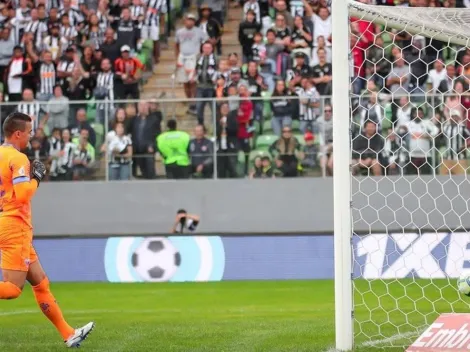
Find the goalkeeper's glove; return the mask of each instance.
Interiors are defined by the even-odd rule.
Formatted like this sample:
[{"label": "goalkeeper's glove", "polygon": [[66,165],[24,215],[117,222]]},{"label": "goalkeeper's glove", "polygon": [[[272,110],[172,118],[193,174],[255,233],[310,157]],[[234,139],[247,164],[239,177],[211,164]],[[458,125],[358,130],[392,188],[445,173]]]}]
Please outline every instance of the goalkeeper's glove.
[{"label": "goalkeeper's glove", "polygon": [[46,168],[44,164],[42,162],[38,160],[34,160],[31,165],[31,177],[37,180],[39,186],[40,181],[45,177],[46,172]]}]

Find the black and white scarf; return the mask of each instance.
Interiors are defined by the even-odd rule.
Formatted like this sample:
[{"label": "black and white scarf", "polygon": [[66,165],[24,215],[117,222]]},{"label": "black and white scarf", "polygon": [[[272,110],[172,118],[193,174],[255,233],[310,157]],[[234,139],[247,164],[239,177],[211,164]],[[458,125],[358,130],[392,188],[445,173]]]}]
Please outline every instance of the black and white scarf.
[{"label": "black and white scarf", "polygon": [[[201,55],[197,62],[196,70],[199,83],[207,83],[211,82],[213,83],[216,79],[217,68],[217,64],[216,59],[214,54],[210,54],[209,56]],[[205,58],[209,58],[208,59],[206,70],[204,70],[204,62]]]}]

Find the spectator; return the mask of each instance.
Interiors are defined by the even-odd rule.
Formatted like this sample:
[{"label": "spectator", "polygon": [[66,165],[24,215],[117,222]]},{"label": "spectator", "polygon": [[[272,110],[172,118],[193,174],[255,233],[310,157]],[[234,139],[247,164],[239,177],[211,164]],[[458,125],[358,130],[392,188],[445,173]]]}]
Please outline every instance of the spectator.
[{"label": "spectator", "polygon": [[[243,59],[243,63],[247,63],[248,61],[253,59],[254,54],[252,48],[255,34],[261,30],[261,26],[259,22],[256,21],[256,16],[254,10],[249,9],[246,13],[245,20],[240,23],[238,37],[239,42],[242,47]],[[248,2],[245,4],[249,4]]]},{"label": "spectator", "polygon": [[94,49],[90,46],[83,46],[83,53],[80,59],[80,66],[82,73],[82,75],[85,81],[87,86],[91,86],[94,78],[95,80],[97,75],[100,68],[100,62],[94,58]]},{"label": "spectator", "polygon": [[310,68],[307,63],[307,55],[302,52],[298,52],[294,55],[295,57],[295,63],[292,69],[287,72],[287,79],[289,83],[289,88],[292,90],[297,87],[300,87],[302,78],[306,77],[310,78],[311,74]]},{"label": "spectator", "polygon": [[32,33],[33,37],[32,43],[35,50],[38,51],[42,48],[42,42],[44,37],[47,32],[47,27],[45,23],[40,21],[38,16],[38,12],[37,8],[33,8],[30,12],[30,18],[28,22],[25,27],[25,32]]},{"label": "spectator", "polygon": [[200,216],[192,214],[188,214],[186,210],[182,209],[177,211],[177,215],[173,226],[169,233],[178,233],[182,234],[186,230],[192,232],[196,231],[198,225],[200,221]]},{"label": "spectator", "polygon": [[60,15],[61,26],[60,31],[60,36],[66,40],[66,46],[69,47],[72,45],[77,44],[78,33],[79,33],[77,29],[78,25],[76,28],[71,22],[71,19],[68,14],[64,13]]},{"label": "spectator", "polygon": [[319,150],[319,145],[315,141],[315,135],[309,131],[304,134],[304,139],[306,144],[301,148],[302,153],[304,157],[301,162],[302,168],[313,169],[318,166]]},{"label": "spectator", "polygon": [[48,51],[42,51],[42,60],[40,60],[38,54],[37,56],[30,42],[30,45],[26,47],[28,54],[31,58],[33,66],[33,71],[36,78],[37,86],[37,92],[36,97],[39,101],[46,102],[50,100],[53,96],[54,90],[57,80],[57,70],[55,62],[54,64],[52,53]]},{"label": "spectator", "polygon": [[266,57],[263,68],[263,72],[271,75],[278,74],[276,66],[278,55],[284,51],[285,46],[282,42],[276,41],[276,33],[271,29],[266,32],[266,42],[265,46],[266,50]]},{"label": "spectator", "polygon": [[393,67],[386,80],[386,85],[390,92],[393,94],[394,98],[398,98],[404,95],[408,95],[408,91],[407,89],[410,79],[410,70],[403,57],[401,52],[397,52],[393,66]]},{"label": "spectator", "polygon": [[408,96],[404,96],[399,99],[399,107],[397,113],[396,129],[397,128],[404,128],[407,132],[409,121],[410,123],[411,118],[412,104],[411,104]]},{"label": "spectator", "polygon": [[384,109],[378,102],[378,96],[377,92],[370,92],[369,99],[366,106],[362,110],[361,115],[360,126],[361,130],[365,125],[365,121],[369,120],[374,122],[377,126],[378,130],[378,134],[382,132],[382,122],[385,118],[385,113]]},{"label": "spectator", "polygon": [[250,142],[253,135],[253,130],[252,126],[253,118],[253,113],[254,109],[252,101],[249,99],[250,95],[248,88],[244,83],[239,86],[239,96],[240,98],[239,103],[237,120],[238,124],[238,138],[239,146],[240,150],[245,153],[245,176],[248,171],[248,164],[249,154],[251,150],[250,146]]},{"label": "spectator", "polygon": [[137,174],[137,167],[140,169],[142,177],[145,179],[154,179],[156,175],[155,168],[155,143],[159,127],[159,122],[156,117],[150,114],[148,102],[139,102],[138,110],[138,114],[132,121],[132,135],[134,154],[133,173],[136,178]]},{"label": "spectator", "polygon": [[323,36],[325,38],[327,46],[331,46],[332,24],[329,8],[325,7],[320,7],[317,13],[314,13],[309,3],[305,0],[304,1],[305,9],[305,13],[307,17],[311,17],[312,23],[313,21],[314,33],[313,40],[314,46],[317,46],[318,38],[319,36]]},{"label": "spectator", "polygon": [[103,53],[103,57],[108,58],[113,65],[120,56],[120,52],[121,48],[119,44],[115,38],[115,31],[111,28],[107,28],[105,32],[104,39],[103,43],[100,45],[100,49]]},{"label": "spectator", "polygon": [[440,166],[440,175],[466,175],[468,166],[467,160],[468,156],[468,149],[470,146],[470,133],[463,118],[460,110],[454,109],[449,111],[449,119],[442,125],[442,132],[444,139],[446,148],[442,155],[442,162]]},{"label": "spectator", "polygon": [[112,65],[109,59],[107,57],[101,61],[101,71],[97,74],[96,78],[95,87],[93,91],[93,95],[96,100],[100,101],[107,100],[107,102],[98,102],[97,107],[97,113],[96,118],[101,124],[105,124],[106,114],[111,117],[114,113],[115,83],[116,78],[112,70]]},{"label": "spectator", "polygon": [[47,155],[43,148],[41,148],[41,143],[39,139],[35,137],[33,137],[30,142],[30,145],[27,150],[26,153],[27,156],[30,161],[37,160],[39,160],[46,163]]},{"label": "spectator", "polygon": [[62,87],[63,92],[67,92],[69,87],[69,82],[72,78],[76,63],[78,59],[75,54],[75,51],[73,47],[68,47],[65,51],[65,55],[61,59],[57,67],[57,76]]},{"label": "spectator", "polygon": [[10,36],[11,32],[9,27],[5,27],[1,29],[0,46],[0,78],[4,79],[5,75],[5,71],[8,66],[14,50],[15,44],[14,40],[12,40]]},{"label": "spectator", "polygon": [[269,178],[275,178],[275,171],[271,164],[271,160],[268,156],[267,156],[260,157],[256,157],[255,162],[254,169],[250,175],[250,178],[260,178],[264,179]]},{"label": "spectator", "polygon": [[[72,75],[68,81],[67,89],[65,93],[71,102],[70,111],[70,120],[73,121],[73,118],[78,110],[87,108],[85,101],[91,94],[92,87],[90,81],[84,78],[82,71],[79,65],[73,67]],[[77,100],[77,103],[72,102]]]},{"label": "spectator", "polygon": [[[366,67],[371,70],[374,74],[381,79],[377,79],[376,83],[382,88],[384,80],[385,80],[391,68],[391,64],[384,53],[384,44],[382,36],[376,36],[375,40],[374,45],[370,45],[367,49],[366,53],[367,59],[366,63]],[[332,60],[327,60],[330,62]]]},{"label": "spectator", "polygon": [[213,45],[209,42],[205,42],[202,47],[202,52],[197,61],[196,70],[197,90],[196,97],[199,99],[196,104],[197,116],[199,124],[204,125],[204,108],[208,102],[212,110],[213,108],[211,102],[206,100],[214,97],[215,92],[214,87],[216,76],[217,63],[215,55],[213,53]]},{"label": "spectator", "polygon": [[291,30],[289,26],[287,25],[285,16],[282,14],[277,14],[276,17],[275,24],[272,29],[273,29],[276,37],[276,43],[281,44],[283,45],[286,52],[288,52],[291,42]]},{"label": "spectator", "polygon": [[301,146],[297,139],[292,135],[292,131],[290,127],[284,126],[282,129],[282,136],[276,141],[271,145],[270,149],[271,154],[275,155],[276,165],[278,169],[282,172],[283,177],[298,177],[298,167],[299,159],[302,159],[303,157],[301,153]]},{"label": "spectator", "polygon": [[[208,39],[207,35],[199,28],[195,26],[196,17],[191,14],[185,14],[185,27],[179,29],[176,33],[175,38],[176,42],[177,72],[177,78],[179,82],[184,84],[185,95],[189,99],[194,98],[196,95],[195,69],[197,64],[197,57],[200,51],[200,45]],[[187,111],[194,114],[197,114],[196,107],[193,103]]]},{"label": "spectator", "polygon": [[300,122],[300,131],[305,134],[308,131],[318,133],[318,129],[316,129],[316,121],[319,115],[320,100],[320,96],[318,92],[313,84],[312,80],[308,77],[304,77],[301,81],[301,88],[296,92],[299,96],[299,112],[298,114]]},{"label": "spectator", "polygon": [[444,63],[439,59],[437,60],[436,60],[434,64],[434,68],[429,71],[427,83],[428,87],[427,91],[431,91],[433,93],[437,93],[442,82],[446,80],[447,76],[447,72],[445,68]]},{"label": "spectator", "polygon": [[264,102],[260,99],[262,92],[267,89],[262,76],[258,72],[258,67],[255,61],[249,61],[246,75],[244,79],[247,83],[251,98],[253,98],[252,102],[254,109],[254,117],[256,121],[262,122],[263,116],[263,110]]},{"label": "spectator", "polygon": [[96,133],[87,120],[86,113],[85,109],[78,109],[76,113],[76,120],[73,124],[69,125],[68,129],[70,132],[73,140],[78,139],[82,132],[82,130],[87,130],[88,132],[86,140],[94,147],[96,142]]},{"label": "spectator", "polygon": [[60,85],[55,85],[54,90],[53,89],[54,94],[47,104],[46,109],[47,115],[48,117],[46,121],[47,126],[50,131],[56,128],[63,129],[67,127],[69,123],[69,99],[63,95],[62,88]]},{"label": "spectator", "polygon": [[84,180],[89,178],[93,172],[93,170],[95,159],[95,150],[88,140],[89,135],[89,131],[86,129],[82,129],[79,136],[72,142],[77,146],[74,150],[73,161],[73,179],[77,181],[78,180]]},{"label": "spectator", "polygon": [[446,73],[446,74],[445,78],[441,81],[437,89],[438,92],[442,93],[446,93],[451,90],[453,86],[454,88],[454,82],[458,79],[456,76],[456,69],[454,64],[448,64],[445,69]]},{"label": "spectator", "polygon": [[136,58],[130,57],[130,52],[131,48],[127,45],[123,45],[121,48],[121,57],[115,61],[115,74],[117,79],[116,82],[117,85],[116,90],[119,99],[125,99],[129,96],[133,99],[139,100],[140,96],[139,87],[138,82],[141,76],[141,72],[144,68],[143,64]]},{"label": "spectator", "polygon": [[217,178],[233,178],[237,177],[237,172],[236,168],[237,162],[237,151],[238,139],[237,141],[238,131],[237,110],[230,111],[228,103],[223,103],[220,107],[220,117],[216,126],[217,146]]},{"label": "spectator", "polygon": [[375,176],[378,176],[382,174],[382,167],[379,161],[379,154],[384,150],[384,139],[377,131],[377,126],[375,122],[367,119],[364,124],[364,129],[353,141],[352,158],[353,174],[357,174],[361,170],[367,170],[367,174],[371,173]]},{"label": "spectator", "polygon": [[424,110],[420,107],[413,110],[411,114],[411,120],[408,125],[408,131],[410,138],[409,145],[410,161],[407,172],[410,174],[417,174],[419,175],[431,173],[431,167],[432,163],[431,156],[433,145],[433,139],[438,135],[439,131],[438,127],[436,127],[432,121],[424,118]]},{"label": "spectator", "polygon": [[274,134],[280,136],[283,127],[290,127],[292,123],[292,102],[289,97],[289,93],[285,86],[284,80],[277,80],[275,88],[270,103],[273,116],[272,117],[271,122]]},{"label": "spectator", "polygon": [[28,77],[33,73],[32,68],[31,61],[24,56],[23,48],[18,45],[14,47],[13,56],[8,65],[5,71],[5,78],[4,82],[6,83],[5,89],[8,95],[8,102],[16,102],[21,100],[23,91],[28,88],[33,88]]},{"label": "spectator", "polygon": [[167,5],[167,1],[153,0],[149,0],[147,5],[144,22],[142,27],[140,35],[142,40],[150,39],[153,43],[153,54],[155,63],[160,63],[160,36],[165,33],[165,17],[168,11]]},{"label": "spectator", "polygon": [[130,137],[125,134],[125,125],[121,122],[116,122],[114,127],[115,133],[113,137],[108,142],[108,156],[109,178],[111,180],[130,180],[131,174],[132,148],[132,142]]},{"label": "spectator", "polygon": [[214,170],[214,147],[212,141],[205,137],[206,130],[203,125],[197,125],[194,131],[195,138],[190,141],[189,148],[191,159],[191,163],[192,173],[193,177],[200,178],[211,178],[213,174]]},{"label": "spectator", "polygon": [[221,50],[222,46],[221,37],[221,31],[220,24],[216,20],[212,18],[212,10],[207,5],[203,5],[200,10],[200,19],[196,22],[196,26],[203,30],[208,38],[208,41],[212,44],[213,48],[217,48],[217,56],[222,54]]},{"label": "spectator", "polygon": [[33,134],[38,128],[42,128],[44,124],[47,120],[47,116],[43,117],[44,113],[41,108],[40,104],[34,99],[34,92],[30,89],[25,89],[22,94],[23,100],[18,104],[17,111],[25,114],[31,117],[32,120]]},{"label": "spectator", "polygon": [[327,55],[325,49],[319,48],[317,52],[319,63],[315,66],[312,69],[313,82],[316,88],[320,95],[331,95],[332,91],[332,65],[327,62]]},{"label": "spectator", "polygon": [[121,49],[122,54],[122,47],[125,46],[129,47],[129,51],[135,52],[137,48],[138,38],[139,32],[134,23],[133,19],[131,17],[131,13],[129,7],[123,7],[121,10],[121,14],[120,18],[117,23],[116,31],[117,37],[117,41]]},{"label": "spectator", "polygon": [[312,48],[312,44],[313,38],[309,28],[305,25],[302,16],[295,16],[294,21],[294,29],[292,33],[291,40],[290,49],[294,55],[299,52],[305,54],[306,59],[306,63],[309,64],[311,58]]},{"label": "spectator", "polygon": [[190,137],[186,132],[177,130],[177,124],[175,120],[169,120],[167,124],[168,131],[161,134],[157,137],[157,147],[165,163],[166,177],[170,179],[185,179],[189,178],[189,170],[190,160],[188,150],[189,149]]},{"label": "spectator", "polygon": [[50,149],[49,153],[51,166],[50,169],[50,181],[67,181],[72,180],[72,171],[75,146],[76,145],[71,142],[69,130],[65,129],[61,130],[58,128],[54,128],[50,140]]},{"label": "spectator", "polygon": [[291,32],[294,27],[294,19],[290,12],[289,12],[287,8],[286,1],[282,0],[278,0],[274,2],[274,6],[276,11],[276,21],[277,19],[277,15],[281,15],[284,17],[286,25]]},{"label": "spectator", "polygon": [[409,160],[406,139],[402,137],[399,133],[401,129],[394,130],[389,128],[387,135],[384,146],[383,154],[384,158],[384,164],[386,175],[402,175],[405,167]]},{"label": "spectator", "polygon": [[463,107],[461,103],[461,96],[464,92],[463,82],[459,81],[455,81],[454,87],[453,91],[449,92],[445,97],[444,114],[447,120],[450,118],[450,110],[457,110],[461,113],[459,114],[461,115],[463,111]]},{"label": "spectator", "polygon": [[39,128],[35,130],[34,137],[38,139],[41,145],[41,149],[43,153],[44,153],[47,157],[50,149],[50,144],[46,135],[43,128]]}]

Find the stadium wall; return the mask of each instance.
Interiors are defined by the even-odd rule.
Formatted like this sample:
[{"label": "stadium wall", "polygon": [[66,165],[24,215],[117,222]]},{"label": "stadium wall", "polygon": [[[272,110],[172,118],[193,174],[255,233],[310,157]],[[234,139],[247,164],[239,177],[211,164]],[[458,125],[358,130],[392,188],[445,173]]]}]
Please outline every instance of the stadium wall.
[{"label": "stadium wall", "polygon": [[[299,178],[297,179],[243,180],[140,181],[102,182],[47,183],[42,185],[33,202],[33,218],[36,236],[71,236],[80,235],[93,236],[167,234],[171,227],[177,210],[183,208],[202,217],[198,232],[208,234],[278,234],[282,233],[309,234],[324,234],[333,232],[333,186],[331,178]],[[470,184],[460,177],[449,178],[445,176],[429,177],[423,176],[419,178],[406,177],[362,178],[352,180],[355,231],[362,233],[423,229],[444,231],[470,228],[470,215],[467,198],[470,193]]]},{"label": "stadium wall", "polygon": [[[333,234],[277,235],[265,234],[261,236],[185,236],[151,237],[124,236],[103,238],[64,238],[54,239],[38,238],[33,241],[43,266],[53,282],[63,281],[82,282],[90,281],[113,282],[163,282],[247,280],[334,279]],[[433,232],[429,233],[396,233],[367,235],[355,238],[354,245],[355,262],[354,272],[355,278],[386,279],[411,277],[428,278],[456,278],[463,269],[470,268],[470,233]]]}]

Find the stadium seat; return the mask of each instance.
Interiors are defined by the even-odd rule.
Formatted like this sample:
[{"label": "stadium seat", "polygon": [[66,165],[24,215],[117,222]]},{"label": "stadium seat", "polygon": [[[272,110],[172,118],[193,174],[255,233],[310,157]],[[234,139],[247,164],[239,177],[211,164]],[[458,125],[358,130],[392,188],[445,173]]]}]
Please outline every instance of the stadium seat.
[{"label": "stadium seat", "polygon": [[279,139],[279,137],[275,135],[265,134],[267,135],[262,135],[257,137],[255,147],[259,150],[265,150],[267,151],[272,144],[277,140]]},{"label": "stadium seat", "polygon": [[270,120],[266,121],[264,121],[263,126],[262,133],[265,134],[273,134],[273,130],[272,125]]},{"label": "stadium seat", "polygon": [[293,120],[291,126],[292,131],[295,133],[301,133],[300,128],[300,121],[298,120]]},{"label": "stadium seat", "polygon": [[95,132],[96,136],[96,146],[99,147],[101,146],[104,140],[104,133],[105,133],[103,124],[98,123],[92,123],[91,126]]},{"label": "stadium seat", "polygon": [[294,134],[294,136],[303,147],[306,143],[303,135],[301,134]]},{"label": "stadium seat", "polygon": [[262,92],[261,96],[262,96],[264,104],[263,109],[263,117],[266,119],[264,120],[269,119],[272,117],[272,113],[270,101],[271,93],[269,92]]}]

